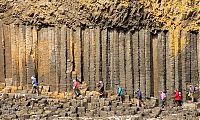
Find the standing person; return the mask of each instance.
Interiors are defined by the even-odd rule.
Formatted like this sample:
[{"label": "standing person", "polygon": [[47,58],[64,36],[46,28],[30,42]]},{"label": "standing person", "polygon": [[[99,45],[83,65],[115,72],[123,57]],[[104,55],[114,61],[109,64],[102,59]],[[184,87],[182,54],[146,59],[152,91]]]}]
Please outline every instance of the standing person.
[{"label": "standing person", "polygon": [[97,83],[98,91],[100,93],[100,97],[102,97],[104,93],[104,85],[102,81],[99,81],[99,83]]},{"label": "standing person", "polygon": [[195,90],[193,85],[190,85],[189,88],[189,95],[188,95],[191,99],[192,102],[194,102],[194,96],[193,95]]},{"label": "standing person", "polygon": [[136,92],[136,96],[137,100],[136,106],[141,107],[142,95],[142,93],[139,88]]},{"label": "standing person", "polygon": [[37,91],[38,96],[39,95],[38,84],[38,83],[35,77],[33,76],[31,77],[32,83],[32,92],[34,95]]},{"label": "standing person", "polygon": [[117,90],[116,91],[117,97],[119,100],[119,101],[123,102],[123,91],[122,86],[121,88],[118,84],[117,86]]},{"label": "standing person", "polygon": [[179,90],[177,88],[174,92],[174,96],[172,97],[174,97],[174,101],[177,106],[181,106],[181,92],[177,91]]},{"label": "standing person", "polygon": [[73,82],[73,86],[74,94],[77,96],[79,96],[79,92],[78,83],[74,78]]},{"label": "standing person", "polygon": [[166,94],[162,91],[160,91],[160,99],[161,107],[164,107],[166,99]]}]

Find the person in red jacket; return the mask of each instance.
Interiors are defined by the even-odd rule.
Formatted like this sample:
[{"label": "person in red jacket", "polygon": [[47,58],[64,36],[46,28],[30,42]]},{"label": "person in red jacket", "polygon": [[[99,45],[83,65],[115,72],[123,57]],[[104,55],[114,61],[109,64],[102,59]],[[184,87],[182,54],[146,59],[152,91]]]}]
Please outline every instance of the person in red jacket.
[{"label": "person in red jacket", "polygon": [[77,96],[79,96],[80,93],[79,93],[78,80],[77,82],[74,78],[73,82],[73,86],[74,94]]},{"label": "person in red jacket", "polygon": [[175,103],[177,106],[181,106],[181,92],[178,91],[178,89],[174,91],[174,97],[173,95]]}]

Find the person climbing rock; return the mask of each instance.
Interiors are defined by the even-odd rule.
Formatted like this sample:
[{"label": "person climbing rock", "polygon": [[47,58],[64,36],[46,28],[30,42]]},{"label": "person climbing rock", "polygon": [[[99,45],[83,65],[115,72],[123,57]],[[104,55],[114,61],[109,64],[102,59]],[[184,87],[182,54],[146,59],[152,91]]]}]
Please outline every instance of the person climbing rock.
[{"label": "person climbing rock", "polygon": [[78,80],[77,82],[74,78],[73,83],[73,87],[74,95],[79,96],[80,94],[78,84]]},{"label": "person climbing rock", "polygon": [[32,92],[34,95],[36,92],[39,96],[39,92],[38,83],[35,77],[33,76],[31,77],[32,83]]},{"label": "person climbing rock", "polygon": [[99,83],[97,83],[98,92],[99,92],[101,98],[103,96],[104,92],[104,85],[102,81],[99,81]]}]

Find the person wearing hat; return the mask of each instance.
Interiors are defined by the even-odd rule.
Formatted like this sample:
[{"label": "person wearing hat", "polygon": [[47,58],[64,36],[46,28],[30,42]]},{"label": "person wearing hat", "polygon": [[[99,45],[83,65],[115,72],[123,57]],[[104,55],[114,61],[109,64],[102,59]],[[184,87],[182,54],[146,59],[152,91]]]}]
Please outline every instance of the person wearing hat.
[{"label": "person wearing hat", "polygon": [[100,97],[102,97],[104,93],[104,85],[102,81],[99,81],[99,83],[97,83],[98,92],[100,93]]},{"label": "person wearing hat", "polygon": [[32,83],[32,93],[34,93],[35,95],[35,93],[39,94],[38,85],[38,83],[35,77],[33,76],[31,77]]},{"label": "person wearing hat", "polygon": [[74,94],[77,96],[79,96],[79,92],[78,83],[74,78],[73,82],[73,86]]}]

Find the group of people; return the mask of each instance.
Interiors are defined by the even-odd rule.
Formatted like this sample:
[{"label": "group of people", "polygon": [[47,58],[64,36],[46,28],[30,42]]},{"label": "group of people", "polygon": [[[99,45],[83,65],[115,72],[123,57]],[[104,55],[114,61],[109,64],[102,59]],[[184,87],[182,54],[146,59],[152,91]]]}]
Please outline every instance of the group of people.
[{"label": "group of people", "polygon": [[[197,89],[197,88],[190,84],[187,84],[186,91],[186,100],[190,100],[188,101],[194,102],[194,94]],[[182,102],[182,92],[177,89],[175,89],[172,97],[174,101],[174,102],[177,106],[181,106]],[[123,97],[124,91],[122,87],[121,88],[119,84],[116,84],[117,88],[116,89],[116,95],[118,100],[122,102],[123,101]],[[39,91],[38,82],[34,76],[31,77],[32,81],[32,93],[35,93],[39,94]],[[159,91],[160,103],[161,107],[164,107],[166,103],[166,100],[167,96],[165,91],[163,90],[161,91]],[[139,108],[141,106],[142,100],[142,93],[140,89],[138,89],[135,93],[136,98],[137,100],[136,104]],[[99,92],[99,96],[102,97],[104,96],[104,83],[101,81],[100,80],[97,84],[97,91]],[[74,95],[79,96],[80,94],[79,85],[78,87],[79,83],[78,81],[74,79],[73,82],[73,89]]]}]

